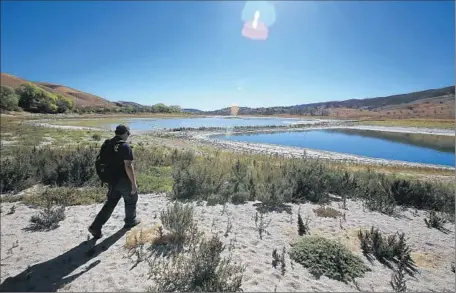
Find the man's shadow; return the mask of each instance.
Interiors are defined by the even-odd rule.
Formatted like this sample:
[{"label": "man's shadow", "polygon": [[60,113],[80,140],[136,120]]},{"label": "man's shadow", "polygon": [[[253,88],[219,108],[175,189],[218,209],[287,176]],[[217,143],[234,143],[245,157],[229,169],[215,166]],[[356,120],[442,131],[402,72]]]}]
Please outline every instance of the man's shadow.
[{"label": "man's shadow", "polygon": [[100,263],[100,259],[88,265],[82,272],[66,277],[75,270],[100,254],[105,251],[122,237],[127,231],[127,229],[121,229],[95,246],[96,239],[92,239],[85,241],[68,251],[50,260],[33,265],[17,275],[13,277],[8,277],[0,286],[0,292],[7,292],[16,291],[23,292],[27,291],[50,292],[55,292],[61,287],[71,282]]}]

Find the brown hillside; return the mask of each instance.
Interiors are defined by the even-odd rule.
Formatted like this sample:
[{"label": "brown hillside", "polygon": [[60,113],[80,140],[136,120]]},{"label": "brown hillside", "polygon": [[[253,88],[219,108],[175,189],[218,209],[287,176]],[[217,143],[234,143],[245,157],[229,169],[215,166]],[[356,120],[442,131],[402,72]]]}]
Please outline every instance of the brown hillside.
[{"label": "brown hillside", "polygon": [[361,118],[390,119],[409,119],[416,118],[439,119],[455,119],[455,99],[454,95],[448,95],[427,99],[425,99],[397,105],[391,105],[371,110],[363,109],[341,108],[327,108],[329,111],[329,116],[344,118],[350,118],[354,119]]},{"label": "brown hillside", "polygon": [[1,84],[9,86],[15,89],[21,86],[22,84],[30,82],[35,85],[39,86],[45,90],[51,92],[55,94],[60,94],[72,100],[77,107],[100,107],[111,108],[117,106],[113,103],[100,97],[70,88],[65,86],[44,82],[36,82],[28,81],[24,79],[5,73],[1,73]]}]

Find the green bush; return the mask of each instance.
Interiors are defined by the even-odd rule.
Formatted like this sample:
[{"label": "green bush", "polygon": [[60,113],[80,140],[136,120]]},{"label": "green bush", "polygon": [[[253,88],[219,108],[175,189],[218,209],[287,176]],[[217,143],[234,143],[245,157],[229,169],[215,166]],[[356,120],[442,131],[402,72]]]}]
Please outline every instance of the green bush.
[{"label": "green bush", "polygon": [[83,205],[87,205],[97,203],[102,203],[106,198],[107,191],[104,188],[98,187],[80,188],[70,187],[57,187],[53,188],[47,188],[42,191],[35,194],[26,195],[21,198],[22,202],[29,205],[36,206],[47,207],[48,202],[52,202],[57,205],[68,206]]},{"label": "green bush", "polygon": [[96,149],[94,148],[76,147],[78,148],[53,151],[55,150],[46,151],[44,156],[39,153],[39,167],[38,172],[41,172],[41,180],[44,184],[60,186],[73,186],[77,187],[86,186],[93,186],[97,179],[95,169]]},{"label": "green bush", "polygon": [[27,188],[38,182],[38,181],[35,175],[36,171],[36,166],[33,165],[33,156],[29,153],[21,153],[25,149],[18,148],[15,156],[5,158],[1,160],[0,177],[0,189],[1,193],[17,192]]},{"label": "green bush", "polygon": [[319,277],[323,275],[333,279],[345,282],[355,281],[356,278],[363,277],[366,272],[370,270],[363,262],[363,260],[351,252],[341,244],[336,241],[316,236],[304,236],[296,243],[294,243],[290,252],[290,258],[309,270],[309,272],[317,277]]},{"label": "green bush", "polygon": [[314,213],[319,217],[323,217],[336,218],[342,215],[340,212],[331,207],[323,206],[320,207],[314,210]]},{"label": "green bush", "polygon": [[0,90],[0,110],[13,111],[18,109],[19,97],[11,87],[3,85],[1,85]]},{"label": "green bush", "polygon": [[20,107],[27,111],[41,113],[56,113],[58,108],[56,104],[58,99],[57,96],[31,83],[27,83],[22,85],[16,92],[20,95],[19,104]]},{"label": "green bush", "polygon": [[257,157],[232,154],[229,159],[217,155],[213,157],[191,157],[185,161],[178,151],[170,155],[174,163],[173,188],[173,198],[186,199],[206,199],[214,194],[219,194],[226,200],[237,200],[238,196],[237,192],[241,192],[243,197],[249,192],[249,200],[259,200],[268,206],[276,206],[285,202],[299,202],[328,203],[330,192],[340,194],[345,198],[350,198],[363,200],[367,208],[387,214],[394,214],[398,205],[423,209],[433,209],[439,211],[444,211],[450,215],[454,214],[454,191],[446,187],[433,184],[391,179],[384,175],[371,172],[361,172],[350,174],[346,172],[341,174],[324,166],[319,162],[308,160],[266,159],[257,160]]},{"label": "green bush", "polygon": [[52,93],[34,84],[30,83],[26,83],[16,90],[16,94],[19,96],[18,105],[26,111],[40,113],[48,113],[52,114],[57,113],[64,113],[70,111],[75,107],[72,100],[61,95]]},{"label": "green bush", "polygon": [[365,206],[371,210],[376,211],[390,215],[394,214],[396,210],[396,203],[390,189],[390,185],[388,179],[383,175],[379,175],[372,178],[368,178],[364,184],[359,188],[363,191]]},{"label": "green bush", "polygon": [[58,207],[53,207],[49,205],[42,211],[38,215],[33,215],[30,220],[30,225],[25,230],[32,231],[47,231],[56,229],[59,225],[59,222],[65,219],[65,207],[62,206]]},{"label": "green bush", "polygon": [[[47,185],[65,187],[94,187],[102,185],[95,172],[95,158],[99,151],[99,146],[87,146],[85,147],[74,147],[60,148],[44,147],[40,148],[30,147],[15,147],[14,151],[8,156],[2,157],[0,172],[0,189],[2,193],[13,192],[18,192],[35,184],[40,183]],[[147,184],[148,191],[151,192],[157,187],[157,191],[163,191],[171,187],[171,170],[160,169],[157,173],[154,169],[157,164],[170,167],[171,163],[170,155],[166,149],[149,148],[151,149],[138,149],[135,153],[135,169],[139,173],[138,181],[148,178],[141,175],[158,176],[159,182],[152,184]],[[159,178],[161,173],[169,178]]]}]

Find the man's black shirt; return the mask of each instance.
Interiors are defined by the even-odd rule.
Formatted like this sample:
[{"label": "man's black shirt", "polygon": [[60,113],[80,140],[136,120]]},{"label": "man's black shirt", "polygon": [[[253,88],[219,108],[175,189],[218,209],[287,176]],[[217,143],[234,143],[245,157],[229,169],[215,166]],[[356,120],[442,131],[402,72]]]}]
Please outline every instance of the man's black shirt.
[{"label": "man's black shirt", "polygon": [[[124,166],[124,160],[128,160],[133,161],[133,153],[132,149],[129,145],[129,144],[125,142],[123,143],[115,144],[115,152],[117,155],[117,159],[119,162],[119,168],[121,165],[120,172],[119,176],[129,179]],[[117,135],[112,139],[113,143],[117,142],[122,139],[120,139]]]}]

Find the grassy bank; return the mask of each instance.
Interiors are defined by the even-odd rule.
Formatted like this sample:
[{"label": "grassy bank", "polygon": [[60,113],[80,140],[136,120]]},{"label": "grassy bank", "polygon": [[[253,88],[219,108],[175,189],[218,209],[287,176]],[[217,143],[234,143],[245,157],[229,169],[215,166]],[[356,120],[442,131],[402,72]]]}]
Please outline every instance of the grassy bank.
[{"label": "grassy bank", "polygon": [[61,147],[71,145],[100,143],[105,138],[109,137],[111,135],[105,132],[89,130],[70,130],[44,127],[32,125],[23,119],[2,116],[0,125],[2,146],[2,156],[7,156],[19,147],[31,147],[36,146],[51,145],[54,147]]},{"label": "grassy bank", "polygon": [[387,126],[415,127],[424,128],[430,128],[451,129],[455,129],[455,123],[454,119],[389,119],[385,120],[366,120],[358,122],[363,125]]}]

